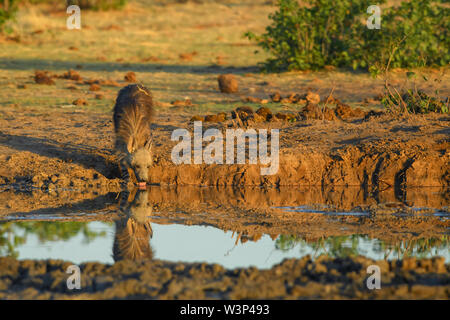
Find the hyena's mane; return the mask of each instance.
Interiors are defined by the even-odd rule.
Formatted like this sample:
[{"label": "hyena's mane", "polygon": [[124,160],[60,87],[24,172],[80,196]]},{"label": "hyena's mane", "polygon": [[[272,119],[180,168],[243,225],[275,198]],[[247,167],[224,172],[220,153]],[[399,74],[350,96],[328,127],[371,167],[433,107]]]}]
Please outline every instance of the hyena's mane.
[{"label": "hyena's mane", "polygon": [[143,147],[150,137],[150,125],[153,109],[153,102],[151,94],[145,87],[138,85],[130,85],[120,90],[114,109],[114,124],[116,136],[115,149],[122,153],[131,152],[141,147]]}]

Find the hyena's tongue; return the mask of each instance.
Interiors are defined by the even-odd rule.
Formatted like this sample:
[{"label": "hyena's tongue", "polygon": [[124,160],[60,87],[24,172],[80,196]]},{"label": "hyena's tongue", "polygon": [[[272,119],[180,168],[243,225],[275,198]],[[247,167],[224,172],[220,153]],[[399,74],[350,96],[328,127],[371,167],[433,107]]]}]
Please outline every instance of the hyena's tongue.
[{"label": "hyena's tongue", "polygon": [[139,182],[138,185],[139,189],[146,189],[146,182]]}]

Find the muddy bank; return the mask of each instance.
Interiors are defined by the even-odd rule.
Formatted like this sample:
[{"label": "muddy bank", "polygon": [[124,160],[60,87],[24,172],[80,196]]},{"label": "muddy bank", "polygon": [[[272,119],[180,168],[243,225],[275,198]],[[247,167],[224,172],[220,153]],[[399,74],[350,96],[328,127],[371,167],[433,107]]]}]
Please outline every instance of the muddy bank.
[{"label": "muddy bank", "polygon": [[[363,186],[375,192],[389,188],[400,190],[406,187],[431,186],[429,187],[448,186],[450,182],[450,161],[448,133],[448,118],[444,116],[438,120],[439,126],[431,129],[427,120],[420,118],[423,125],[411,125],[407,122],[402,124],[398,121],[382,119],[365,122],[343,123],[326,123],[320,122],[304,123],[280,128],[280,144],[279,169],[274,175],[261,175],[261,165],[209,165],[189,164],[175,165],[171,162],[169,152],[150,172],[150,182],[155,184],[220,186],[225,185],[242,186],[246,185],[263,186]],[[274,126],[260,125],[265,129],[270,129]],[[412,133],[421,132],[420,136]],[[441,125],[446,126],[447,129],[442,129]]]},{"label": "muddy bank", "polygon": [[[296,123],[255,123],[255,129],[280,129],[279,171],[273,175],[261,175],[260,165],[201,165],[191,164],[175,165],[171,160],[171,152],[177,142],[171,140],[172,131],[180,127],[192,130],[189,113],[183,112],[173,116],[168,110],[160,110],[152,126],[154,139],[155,165],[150,171],[150,183],[162,185],[241,186],[247,185],[260,186],[362,186],[373,193],[390,188],[400,191],[404,188],[420,186],[445,187],[450,186],[449,117],[445,115],[412,115],[403,119],[395,119],[388,115],[377,117],[344,121],[309,120]],[[118,190],[120,184],[115,156],[112,152],[113,137],[111,115],[94,113],[86,111],[80,112],[58,111],[52,114],[44,113],[33,116],[19,110],[15,112],[3,111],[0,118],[0,184],[25,183],[47,190],[53,187],[80,189],[100,189],[103,193]],[[224,131],[230,123],[209,124],[204,123],[203,130],[214,127]],[[55,125],[49,128],[48,124],[54,121]],[[19,120],[23,125],[17,126]]]},{"label": "muddy bank", "polygon": [[[423,259],[406,259],[402,261],[375,261],[361,257],[340,259],[322,258],[312,261],[310,256],[299,259],[286,260],[269,270],[260,270],[251,267],[243,269],[227,270],[216,264],[171,263],[159,260],[135,262],[128,260],[118,262],[113,265],[106,265],[98,263],[81,264],[81,289],[72,291],[67,288],[67,268],[71,263],[57,260],[39,261],[28,260],[20,261],[10,258],[0,258],[0,299],[192,299],[386,299],[448,299],[450,295],[450,264],[445,264],[443,258]],[[366,284],[368,275],[366,270],[368,266],[374,264],[379,265],[381,273],[381,290],[368,290]]]},{"label": "muddy bank", "polygon": [[[328,186],[324,187],[309,186],[271,188],[249,187],[221,187],[171,186],[151,186],[147,188],[149,202],[154,204],[155,209],[166,211],[181,210],[191,211],[202,210],[207,206],[213,209],[224,208],[239,208],[264,212],[275,207],[307,207],[330,211],[347,211],[370,212],[377,214],[390,214],[398,212],[417,213],[430,213],[440,210],[446,211],[450,202],[450,195],[449,188],[437,187],[415,187],[398,190],[393,188],[372,192],[364,188],[358,187]],[[0,216],[15,213],[31,213],[32,211],[66,206],[72,207],[73,211],[88,209],[107,210],[109,204],[117,204],[119,195],[127,192],[132,194],[138,190],[118,188],[110,192],[106,189],[82,190],[60,187],[48,190],[34,187],[26,184],[0,186]],[[80,207],[82,203],[86,203],[86,207]]]}]

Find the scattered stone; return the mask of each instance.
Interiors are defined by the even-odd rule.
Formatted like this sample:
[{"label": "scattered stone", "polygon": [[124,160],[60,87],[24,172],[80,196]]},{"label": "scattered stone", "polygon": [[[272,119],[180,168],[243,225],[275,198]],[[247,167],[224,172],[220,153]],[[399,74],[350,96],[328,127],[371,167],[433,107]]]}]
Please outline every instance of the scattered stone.
[{"label": "scattered stone", "polygon": [[198,121],[204,121],[204,117],[197,115],[193,116],[190,120],[191,122]]},{"label": "scattered stone", "polygon": [[236,111],[241,113],[244,112],[248,114],[253,114],[254,112],[252,108],[248,106],[241,106],[236,109]]},{"label": "scattered stone", "polygon": [[137,82],[136,76],[134,72],[130,71],[131,72],[126,73],[125,77],[124,75],[124,80],[128,82]]},{"label": "scattered stone", "polygon": [[310,91],[306,94],[305,98],[308,103],[314,104],[318,104],[320,101],[320,96],[316,93],[314,93]]},{"label": "scattered stone", "polygon": [[207,122],[218,122],[217,119],[217,115],[208,115],[204,117],[204,121]]},{"label": "scattered stone", "polygon": [[101,90],[101,87],[97,84],[91,84],[89,88],[89,91],[97,91]]},{"label": "scattered stone", "polygon": [[366,113],[359,108],[353,109],[350,106],[343,103],[339,101],[337,101],[335,112],[338,117],[344,120],[351,118],[360,117],[364,117]]},{"label": "scattered stone", "polygon": [[317,120],[326,120],[331,121],[336,120],[336,116],[333,110],[327,107],[322,107],[321,109],[318,105],[309,103],[301,110],[303,111],[299,112],[299,117],[304,120],[314,119]]},{"label": "scattered stone", "polygon": [[74,105],[78,106],[82,105],[86,105],[88,104],[86,100],[81,98],[79,98],[75,100],[71,103]]},{"label": "scattered stone", "polygon": [[282,97],[281,97],[280,93],[276,92],[272,94],[271,93],[270,98],[272,102],[276,102],[276,103],[281,101]]},{"label": "scattered stone", "polygon": [[82,78],[78,72],[71,69],[69,69],[69,70],[59,77],[60,78],[72,80],[78,81],[82,81]]},{"label": "scattered stone", "polygon": [[241,100],[244,102],[257,103],[261,103],[262,99],[256,97],[252,97],[248,96],[250,97],[245,97]]},{"label": "scattered stone", "polygon": [[234,93],[238,92],[238,83],[234,75],[230,74],[227,74],[223,75],[219,75],[218,80],[219,88],[222,93]]},{"label": "scattered stone", "polygon": [[261,107],[256,111],[256,115],[257,114],[263,118],[267,121],[271,121],[270,120],[272,117],[273,116],[271,110],[269,108],[265,107]]},{"label": "scattered stone", "polygon": [[37,84],[54,85],[55,83],[51,77],[49,75],[48,71],[42,71],[39,70],[35,71],[35,78],[34,76],[35,81]]},{"label": "scattered stone", "polygon": [[295,121],[297,120],[295,115],[290,113],[283,113],[279,112],[275,114],[275,116],[276,118],[281,120],[290,122]]},{"label": "scattered stone", "polygon": [[217,120],[218,122],[222,122],[227,120],[227,114],[225,112],[221,112],[217,114]]}]

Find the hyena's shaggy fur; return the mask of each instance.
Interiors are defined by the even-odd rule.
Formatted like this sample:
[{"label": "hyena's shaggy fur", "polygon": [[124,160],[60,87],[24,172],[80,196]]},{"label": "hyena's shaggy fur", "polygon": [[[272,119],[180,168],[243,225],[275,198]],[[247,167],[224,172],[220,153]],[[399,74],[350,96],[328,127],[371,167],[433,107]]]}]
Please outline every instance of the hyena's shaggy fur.
[{"label": "hyena's shaggy fur", "polygon": [[150,244],[150,240],[153,234],[149,218],[151,216],[153,206],[148,201],[148,191],[138,191],[137,195],[132,193],[131,197],[126,191],[122,196],[120,206],[121,218],[115,221],[115,234],[113,248],[113,258],[115,262],[122,260],[144,260],[153,258],[153,250]]},{"label": "hyena's shaggy fur", "polygon": [[153,103],[152,96],[149,90],[143,86],[134,84],[125,87],[120,90],[114,107],[114,125],[116,137],[115,144],[115,150],[119,153],[121,173],[123,178],[128,180],[128,169],[131,168],[134,172],[137,182],[148,182],[148,169],[153,165],[152,156],[152,148],[150,124],[151,118],[153,111]]}]

